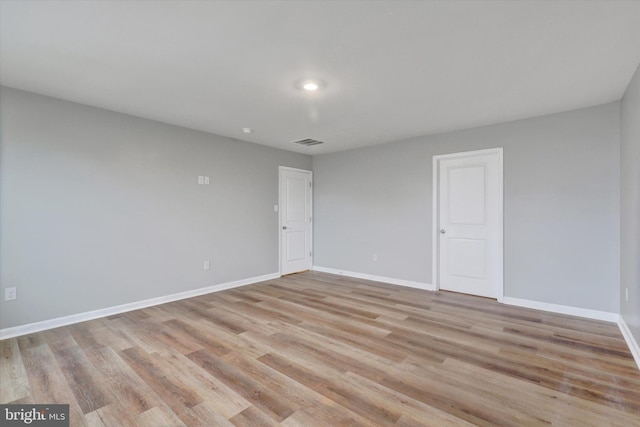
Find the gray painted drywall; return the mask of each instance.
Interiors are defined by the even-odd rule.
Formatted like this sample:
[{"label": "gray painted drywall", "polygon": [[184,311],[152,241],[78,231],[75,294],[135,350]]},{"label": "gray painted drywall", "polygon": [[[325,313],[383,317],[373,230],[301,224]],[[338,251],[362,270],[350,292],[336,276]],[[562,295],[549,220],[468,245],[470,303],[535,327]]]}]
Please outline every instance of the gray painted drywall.
[{"label": "gray painted drywall", "polygon": [[[621,102],[621,268],[621,283],[620,292],[621,315],[631,331],[637,343],[640,343],[640,65],[630,83]],[[627,288],[629,293],[629,301],[626,301],[625,294]]]},{"label": "gray painted drywall", "polygon": [[[0,301],[0,329],[195,289],[226,282],[278,272],[278,222],[272,206],[278,202],[278,165],[310,169],[312,162],[309,156],[284,151],[3,87],[0,94],[1,131],[0,136],[0,279],[3,297],[5,287],[17,286],[17,301]],[[197,185],[197,175],[210,175],[211,185]],[[203,260],[212,260],[211,271],[203,271]]]},{"label": "gray painted drywall", "polygon": [[[619,102],[590,108],[452,133],[421,137],[385,145],[313,157],[314,181],[314,264],[318,266],[426,283],[432,283],[432,155],[504,146],[504,208],[505,296],[617,313],[619,308]],[[378,254],[378,262],[371,261],[373,253]]]}]

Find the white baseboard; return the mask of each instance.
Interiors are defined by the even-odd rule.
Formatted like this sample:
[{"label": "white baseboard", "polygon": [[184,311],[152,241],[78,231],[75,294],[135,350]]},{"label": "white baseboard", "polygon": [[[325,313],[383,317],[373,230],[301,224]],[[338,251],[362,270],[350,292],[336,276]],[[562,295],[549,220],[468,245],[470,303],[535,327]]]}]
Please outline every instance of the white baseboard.
[{"label": "white baseboard", "polygon": [[570,315],[592,319],[613,322],[617,323],[619,318],[617,313],[594,310],[575,307],[541,302],[537,301],[514,298],[510,297],[504,297],[503,303],[511,305],[535,309],[562,314]]},{"label": "white baseboard", "polygon": [[374,281],[415,288],[432,291],[436,291],[433,285],[427,283],[417,282],[400,279],[386,277],[354,272],[318,266],[313,266],[311,270],[322,272],[340,275]]},{"label": "white baseboard", "polygon": [[640,369],[640,347],[638,343],[635,339],[627,325],[622,316],[619,317],[618,325],[627,344],[630,350],[639,369]]},{"label": "white baseboard", "polygon": [[3,329],[0,329],[0,340],[16,337],[81,322],[157,305],[202,295],[273,279],[281,277],[279,273],[274,273],[220,284],[197,289],[181,292],[169,295],[120,305],[72,315],[32,323]]}]

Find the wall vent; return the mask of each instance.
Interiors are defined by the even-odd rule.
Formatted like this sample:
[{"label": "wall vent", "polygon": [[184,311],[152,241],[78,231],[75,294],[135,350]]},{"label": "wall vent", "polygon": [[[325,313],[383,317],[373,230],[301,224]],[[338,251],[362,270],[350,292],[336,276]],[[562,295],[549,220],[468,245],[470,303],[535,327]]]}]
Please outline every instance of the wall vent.
[{"label": "wall vent", "polygon": [[312,146],[317,145],[325,143],[324,142],[310,138],[307,138],[303,139],[292,141],[293,143],[305,146]]}]

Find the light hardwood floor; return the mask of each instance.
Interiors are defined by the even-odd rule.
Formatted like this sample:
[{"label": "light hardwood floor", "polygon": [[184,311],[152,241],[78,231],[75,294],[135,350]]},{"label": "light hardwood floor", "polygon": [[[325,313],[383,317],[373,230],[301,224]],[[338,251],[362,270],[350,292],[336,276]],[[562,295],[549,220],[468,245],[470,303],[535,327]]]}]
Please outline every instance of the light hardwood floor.
[{"label": "light hardwood floor", "polygon": [[0,342],[1,403],[70,403],[71,425],[110,426],[333,426],[352,425],[385,426],[505,425],[640,426],[640,373],[616,325],[498,304],[492,300],[444,292],[430,292],[308,271],[262,283],[100,319]]}]

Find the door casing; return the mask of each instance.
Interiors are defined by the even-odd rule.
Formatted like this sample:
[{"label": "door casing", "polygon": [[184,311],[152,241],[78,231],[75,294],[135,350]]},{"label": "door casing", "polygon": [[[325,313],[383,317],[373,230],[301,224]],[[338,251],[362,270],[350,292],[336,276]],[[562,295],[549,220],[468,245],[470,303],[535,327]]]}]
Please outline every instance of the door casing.
[{"label": "door casing", "polygon": [[498,302],[503,302],[504,296],[504,243],[503,238],[504,232],[503,209],[503,147],[462,152],[433,156],[433,197],[432,254],[432,281],[436,290],[440,290],[440,231],[440,220],[439,216],[440,208],[440,160],[449,159],[470,158],[489,155],[497,155],[499,167],[498,173],[499,177],[499,204],[497,213],[499,225],[496,238],[498,242],[498,249],[494,267],[497,273],[495,287],[497,291],[497,298]]}]

